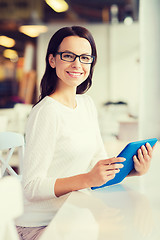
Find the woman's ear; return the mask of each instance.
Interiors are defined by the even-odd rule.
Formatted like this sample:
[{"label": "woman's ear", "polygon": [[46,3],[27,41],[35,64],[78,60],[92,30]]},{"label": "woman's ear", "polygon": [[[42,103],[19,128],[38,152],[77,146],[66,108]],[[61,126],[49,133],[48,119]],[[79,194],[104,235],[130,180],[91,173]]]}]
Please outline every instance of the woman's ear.
[{"label": "woman's ear", "polygon": [[55,57],[52,56],[54,55],[50,54],[49,56],[49,60],[48,58],[50,66],[53,68],[55,68]]}]

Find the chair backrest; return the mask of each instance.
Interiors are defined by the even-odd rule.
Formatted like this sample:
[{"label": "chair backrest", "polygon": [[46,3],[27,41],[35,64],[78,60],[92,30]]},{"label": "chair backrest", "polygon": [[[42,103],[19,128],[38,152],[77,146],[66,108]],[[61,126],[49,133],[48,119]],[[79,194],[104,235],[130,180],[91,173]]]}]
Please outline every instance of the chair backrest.
[{"label": "chair backrest", "polygon": [[14,220],[16,218],[20,216],[23,212],[23,201],[21,185],[19,180],[14,177],[10,176],[8,176],[1,179],[0,180],[0,239],[3,240],[19,240],[18,235],[15,227]]},{"label": "chair backrest", "polygon": [[[0,132],[0,153],[1,151],[0,157],[1,169],[1,173],[0,177],[3,177],[6,172],[10,175],[15,176],[20,179],[21,179],[22,160],[24,152],[24,136],[21,134],[13,132]],[[15,150],[16,149],[18,150],[17,155],[19,162],[19,170],[20,174],[17,174],[10,165],[10,161]],[[4,153],[5,151],[5,155]]]}]

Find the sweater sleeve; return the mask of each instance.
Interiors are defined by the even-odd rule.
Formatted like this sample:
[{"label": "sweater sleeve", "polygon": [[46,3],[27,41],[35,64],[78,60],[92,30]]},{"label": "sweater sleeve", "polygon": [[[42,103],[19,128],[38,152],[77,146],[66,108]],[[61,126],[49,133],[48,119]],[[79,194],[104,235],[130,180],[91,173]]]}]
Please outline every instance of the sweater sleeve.
[{"label": "sweater sleeve", "polygon": [[93,168],[96,163],[100,160],[106,159],[107,157],[107,153],[101,136],[100,127],[99,129],[98,115],[96,107],[91,97],[89,97],[90,104],[90,108],[92,112],[92,114],[94,121],[95,127],[96,143],[97,143],[96,146],[97,146],[95,150],[95,153],[92,159],[89,169]]},{"label": "sweater sleeve", "polygon": [[23,173],[22,171],[23,177],[22,182],[24,190],[24,193],[27,199],[31,201],[44,200],[50,199],[56,197],[54,193],[54,185],[56,180],[53,175],[53,177],[47,177],[47,173],[51,163],[53,160],[55,144],[56,136],[57,129],[56,116],[55,112],[51,110],[50,106],[44,106],[39,109],[33,109],[28,122],[26,130],[26,143],[24,159],[23,166]]}]

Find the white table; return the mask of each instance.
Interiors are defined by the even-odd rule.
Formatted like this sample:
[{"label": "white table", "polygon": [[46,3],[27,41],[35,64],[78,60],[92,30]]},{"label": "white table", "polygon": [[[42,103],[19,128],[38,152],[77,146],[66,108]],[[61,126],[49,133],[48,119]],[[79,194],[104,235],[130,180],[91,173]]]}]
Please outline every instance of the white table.
[{"label": "white table", "polygon": [[133,177],[127,178],[120,184],[99,190],[91,191],[86,190],[84,191],[79,191],[71,193],[68,198],[53,219],[40,239],[41,240],[48,240],[52,239],[57,240],[122,240],[160,240],[160,183],[160,175],[159,171],[160,167],[160,144],[158,143],[153,156],[151,168],[145,176],[141,177]]}]

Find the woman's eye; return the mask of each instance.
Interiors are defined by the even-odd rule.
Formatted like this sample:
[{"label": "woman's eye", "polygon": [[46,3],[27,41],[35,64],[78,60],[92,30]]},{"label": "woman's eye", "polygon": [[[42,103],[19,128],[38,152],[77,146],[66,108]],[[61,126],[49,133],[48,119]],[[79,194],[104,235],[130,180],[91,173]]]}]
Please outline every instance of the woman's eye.
[{"label": "woman's eye", "polygon": [[72,60],[73,56],[74,55],[69,54],[65,54],[64,57],[65,58],[69,58],[67,59],[71,58]]},{"label": "woman's eye", "polygon": [[81,56],[81,59],[84,60],[89,61],[90,59],[90,57],[88,56]]}]

